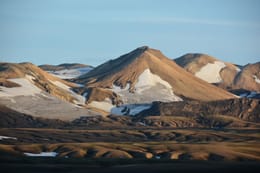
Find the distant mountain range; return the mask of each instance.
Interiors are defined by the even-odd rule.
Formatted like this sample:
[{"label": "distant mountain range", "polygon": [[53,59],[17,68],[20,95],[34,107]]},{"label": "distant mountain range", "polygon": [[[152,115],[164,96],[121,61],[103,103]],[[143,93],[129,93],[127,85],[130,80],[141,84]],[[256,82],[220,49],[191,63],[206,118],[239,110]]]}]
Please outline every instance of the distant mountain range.
[{"label": "distant mountain range", "polygon": [[70,79],[78,77],[88,72],[93,69],[93,67],[88,65],[81,64],[75,63],[63,63],[65,64],[55,65],[49,65],[47,64],[38,66],[42,69],[52,74],[57,77],[61,78],[62,79]]},{"label": "distant mountain range", "polygon": [[[109,114],[120,115],[130,115],[147,116],[148,111],[150,115],[154,115],[151,110],[155,110],[154,105],[155,102],[185,103],[185,107],[191,107],[190,112],[195,112],[196,104],[202,105],[201,110],[207,110],[212,101],[217,101],[218,105],[225,104],[234,104],[234,102],[226,100],[236,100],[242,97],[259,98],[260,86],[260,62],[244,66],[240,66],[222,61],[210,56],[203,54],[188,54],[173,60],[165,56],[158,50],[143,46],[117,58],[109,61],[96,67],[92,67],[88,65],[78,64],[42,65],[38,67],[30,63],[0,63],[0,104],[9,109],[35,117],[57,119],[69,121],[86,117],[100,115],[104,116]],[[248,117],[250,121],[258,120],[259,116],[251,113],[245,114],[250,109],[254,110],[258,108],[257,106],[250,107],[244,106],[240,111]],[[259,101],[242,101],[236,102],[236,105],[252,103],[258,105]],[[169,115],[176,114],[176,108],[168,111]],[[219,113],[224,114],[225,111],[219,112],[208,112],[214,114]],[[163,106],[154,112],[161,112]],[[237,115],[232,116],[248,120]],[[161,113],[155,114],[161,117]],[[227,114],[231,112],[226,111]]]}]

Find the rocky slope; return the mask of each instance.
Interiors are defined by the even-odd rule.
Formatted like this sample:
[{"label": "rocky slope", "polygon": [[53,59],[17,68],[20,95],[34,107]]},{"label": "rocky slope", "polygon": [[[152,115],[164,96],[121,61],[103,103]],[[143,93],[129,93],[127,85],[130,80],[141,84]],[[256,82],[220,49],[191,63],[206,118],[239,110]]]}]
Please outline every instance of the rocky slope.
[{"label": "rocky slope", "polygon": [[207,119],[210,121],[210,115],[223,115],[232,116],[244,120],[254,122],[260,122],[260,101],[257,99],[248,99],[245,98],[241,99],[232,99],[220,101],[200,102],[202,101],[187,101],[171,103],[154,102],[152,107],[140,113],[138,116],[149,116],[153,115],[158,116],[175,116],[194,117],[198,117],[202,119],[200,120]]}]

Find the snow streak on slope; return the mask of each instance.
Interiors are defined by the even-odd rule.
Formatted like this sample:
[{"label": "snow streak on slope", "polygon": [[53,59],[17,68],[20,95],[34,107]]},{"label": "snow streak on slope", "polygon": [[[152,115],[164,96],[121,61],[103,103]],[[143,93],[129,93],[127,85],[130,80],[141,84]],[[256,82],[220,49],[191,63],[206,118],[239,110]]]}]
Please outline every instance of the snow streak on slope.
[{"label": "snow streak on slope", "polygon": [[66,85],[58,81],[51,81],[52,83],[61,88],[69,92],[69,94],[70,92],[72,96],[78,100],[73,102],[76,104],[81,105],[85,105],[85,97],[78,94],[72,91],[69,86]]},{"label": "snow streak on slope", "polygon": [[54,152],[48,152],[34,153],[29,153],[25,152],[24,154],[27,156],[34,157],[55,157],[59,154],[58,153]]},{"label": "snow streak on slope", "polygon": [[122,105],[118,107],[115,107],[111,109],[111,113],[117,115],[135,115],[139,113],[144,110],[151,108],[152,104],[131,104],[127,105]]},{"label": "snow streak on slope", "polygon": [[1,86],[0,87],[0,96],[3,97],[7,97],[24,96],[29,96],[42,93],[41,92],[41,89],[40,89],[31,83],[30,80],[34,77],[26,75],[26,77],[25,78],[21,78],[7,79],[10,81],[16,83],[20,85],[20,87],[15,87],[9,88]]},{"label": "snow streak on slope", "polygon": [[15,137],[4,136],[0,136],[0,140],[6,139],[10,139],[17,140],[17,138]]},{"label": "snow streak on slope", "polygon": [[113,107],[115,107],[112,103],[110,99],[108,98],[107,98],[103,101],[93,101],[87,105],[103,110],[107,112],[110,112]]},{"label": "snow streak on slope", "polygon": [[62,79],[72,79],[80,76],[84,74],[89,72],[89,71],[93,69],[92,67],[82,67],[84,68],[71,69],[67,69],[55,71],[47,71],[57,77],[61,78]]},{"label": "snow streak on slope", "polygon": [[200,71],[196,72],[195,75],[196,76],[210,83],[219,83],[223,80],[222,79],[220,75],[220,70],[226,66],[225,63],[218,61],[216,61],[212,64],[213,63],[209,63],[201,68]]},{"label": "snow streak on slope", "polygon": [[153,105],[151,104],[128,104],[117,106],[113,105],[110,99],[108,98],[107,98],[103,101],[93,101],[88,105],[99,109],[100,109],[115,115],[131,115],[133,116],[139,113],[144,110],[148,109]]},{"label": "snow streak on slope", "polygon": [[255,75],[253,75],[253,77],[255,80],[255,82],[260,84],[260,79]]}]

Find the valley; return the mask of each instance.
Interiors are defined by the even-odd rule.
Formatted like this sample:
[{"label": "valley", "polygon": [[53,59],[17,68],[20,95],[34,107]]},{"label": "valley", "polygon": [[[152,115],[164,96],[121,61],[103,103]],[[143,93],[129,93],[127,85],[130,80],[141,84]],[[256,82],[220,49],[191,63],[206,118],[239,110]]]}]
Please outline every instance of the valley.
[{"label": "valley", "polygon": [[257,172],[259,169],[260,152],[259,148],[260,140],[259,129],[227,129],[221,130],[188,128],[180,129],[135,129],[95,130],[82,130],[42,129],[28,128],[16,129],[9,128],[7,129],[0,129],[0,135],[4,134],[9,136],[1,136],[0,153],[0,163],[2,171],[15,172],[17,168],[22,172],[71,172],[83,172],[87,170],[90,172],[117,172],[126,171],[161,172],[178,171],[185,172],[200,171],[204,172],[211,171],[218,171],[227,172],[231,171],[242,172]]}]

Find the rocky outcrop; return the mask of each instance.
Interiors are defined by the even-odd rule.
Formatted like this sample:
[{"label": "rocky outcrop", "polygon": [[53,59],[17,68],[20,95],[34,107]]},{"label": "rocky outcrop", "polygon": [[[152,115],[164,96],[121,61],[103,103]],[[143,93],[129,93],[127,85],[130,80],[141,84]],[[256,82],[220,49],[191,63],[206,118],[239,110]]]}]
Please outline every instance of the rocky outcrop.
[{"label": "rocky outcrop", "polygon": [[210,115],[224,115],[231,116],[239,118],[243,120],[254,122],[260,122],[260,100],[256,99],[250,99],[245,98],[241,99],[233,99],[218,101],[203,102],[199,101],[190,101],[176,102],[166,103],[158,102],[154,102],[151,108],[140,113],[138,116],[153,116],[151,115],[158,116],[195,116],[206,117]]}]

